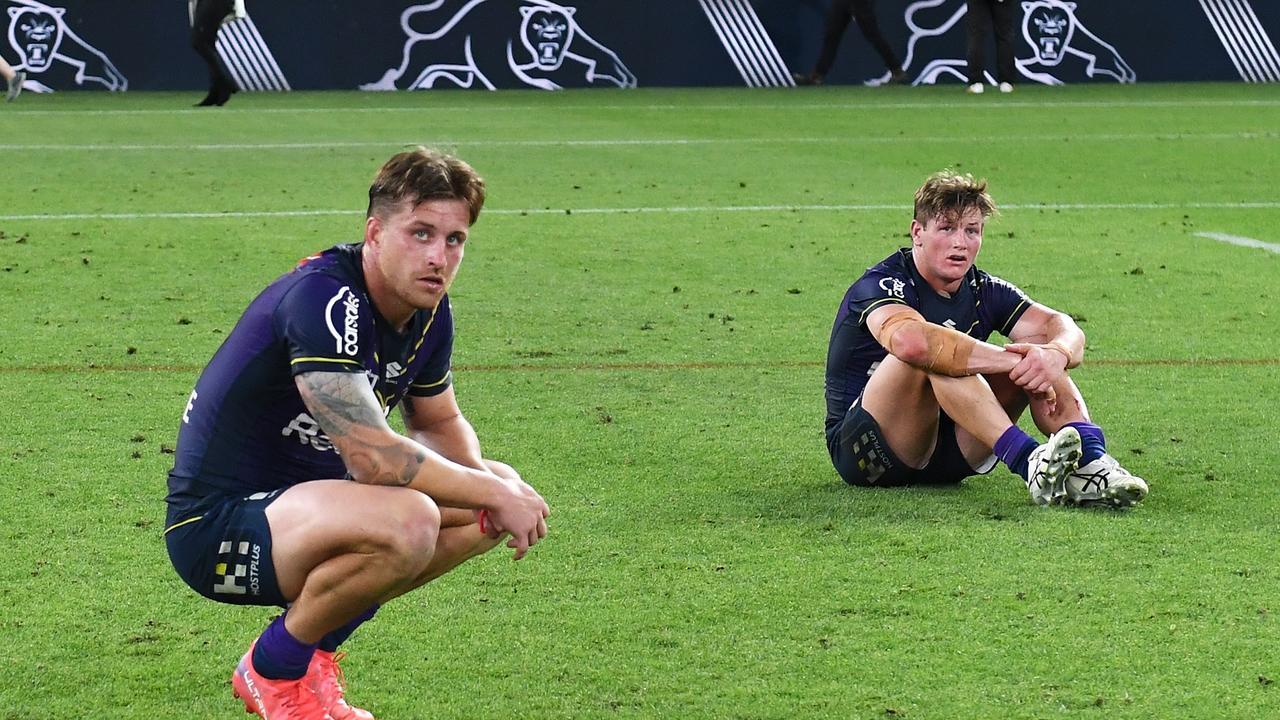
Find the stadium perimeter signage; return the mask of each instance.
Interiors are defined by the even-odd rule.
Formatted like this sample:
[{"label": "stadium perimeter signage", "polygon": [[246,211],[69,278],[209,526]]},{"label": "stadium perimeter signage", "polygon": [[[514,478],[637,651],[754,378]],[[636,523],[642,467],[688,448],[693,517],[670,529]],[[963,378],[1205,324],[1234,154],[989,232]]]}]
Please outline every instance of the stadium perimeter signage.
[{"label": "stadium perimeter signage", "polygon": [[11,64],[27,73],[26,90],[45,93],[55,87],[92,87],[115,91],[128,90],[128,80],[116,67],[104,52],[80,37],[66,22],[68,8],[30,0],[3,0],[0,5],[6,8],[8,50],[0,55],[12,60]]},{"label": "stadium perimeter signage", "polygon": [[400,14],[399,25],[405,35],[401,64],[386,70],[378,80],[359,86],[366,90],[429,89],[437,87],[479,87],[492,90],[502,87],[529,87],[552,90],[579,83],[635,87],[638,81],[616,53],[592,38],[577,20],[577,8],[544,0],[525,0],[515,3],[499,0],[472,0],[459,7],[439,2],[411,5]]},{"label": "stadium perimeter signage", "polygon": [[[1136,82],[1136,74],[1117,49],[1090,30],[1077,14],[1077,3],[1058,0],[1037,0],[1022,3],[1021,43],[1015,55],[1015,64],[1024,81],[1055,85],[1080,80],[1110,80],[1123,83]],[[904,66],[915,84],[931,84],[946,79],[962,82],[967,79],[967,62],[964,56],[964,18],[967,13],[967,3],[962,0],[921,0],[908,4],[902,21],[910,32],[906,45]],[[872,85],[888,79],[887,70],[884,75],[869,80]],[[988,69],[988,81],[995,82]]]},{"label": "stadium perimeter signage", "polygon": [[[826,0],[673,0],[623,3],[616,0],[365,0],[246,0],[247,15],[223,24],[216,47],[233,80],[244,90],[334,89],[403,90],[673,86],[789,87],[792,72],[806,72],[815,61]],[[1007,0],[1018,4],[1017,68],[1024,82],[1043,84],[1188,80],[1279,82],[1280,3],[1269,0],[1199,0],[1176,3],[1153,0]],[[0,0],[6,26],[4,55],[27,73],[27,91],[87,89],[202,90],[207,80],[203,67],[189,46],[186,5],[172,0]],[[894,9],[882,2],[880,24],[915,84],[961,83],[965,73],[965,0],[908,0]],[[888,79],[883,64],[856,32],[849,32],[827,83],[879,84]]]}]

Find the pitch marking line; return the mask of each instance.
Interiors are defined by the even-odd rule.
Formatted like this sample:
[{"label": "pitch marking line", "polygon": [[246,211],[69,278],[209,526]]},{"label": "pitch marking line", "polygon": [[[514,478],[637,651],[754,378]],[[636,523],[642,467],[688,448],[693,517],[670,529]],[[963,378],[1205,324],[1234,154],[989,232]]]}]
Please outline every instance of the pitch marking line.
[{"label": "pitch marking line", "polygon": [[482,103],[467,105],[372,107],[300,107],[222,108],[216,113],[192,109],[130,109],[126,110],[86,109],[17,109],[6,112],[6,116],[17,117],[40,116],[103,116],[170,115],[225,116],[229,114],[337,114],[459,112],[464,113],[487,112],[587,111],[656,112],[722,111],[733,112],[774,110],[807,112],[829,110],[867,111],[875,112],[886,109],[958,109],[1003,112],[1010,108],[1040,109],[1045,108],[1196,108],[1273,107],[1280,106],[1280,100],[1194,100],[1075,101],[1007,101],[991,102],[933,101],[924,100],[917,102],[777,103],[747,104],[606,104],[486,105]]},{"label": "pitch marking line", "polygon": [[1280,254],[1280,244],[1269,243],[1251,238],[1222,233],[1212,232],[1196,232],[1195,236],[1211,239],[1222,242],[1245,247],[1257,248]]},{"label": "pitch marking line", "polygon": [[[712,361],[673,363],[653,362],[609,363],[558,363],[538,364],[526,363],[458,365],[453,368],[459,372],[495,372],[660,371],[825,368],[825,360],[795,360],[772,362],[716,362]],[[1089,367],[1171,367],[1280,366],[1280,357],[1268,358],[1195,358],[1173,359],[1103,358],[1086,360]],[[18,366],[0,366],[0,373],[52,373],[63,374],[81,372],[101,373],[118,372],[153,372],[198,373],[205,366],[180,364],[158,365],[90,364],[84,365],[58,364]]]},{"label": "pitch marking line", "polygon": [[[579,208],[486,209],[483,214],[506,216],[582,214],[595,215],[682,213],[832,212],[909,211],[910,205],[892,204],[840,204],[822,205],[699,206]],[[168,219],[176,220],[315,217],[361,215],[357,210],[318,209],[286,211],[234,211],[123,213],[51,213],[0,215],[0,221],[135,220]],[[1280,201],[1252,202],[1129,203],[1010,203],[1000,205],[1003,210],[1048,210],[1077,211],[1110,210],[1261,209],[1265,210],[1280,209]]]},{"label": "pitch marking line", "polygon": [[447,139],[408,141],[391,140],[311,142],[169,144],[74,143],[0,144],[0,151],[36,151],[40,152],[230,151],[346,149],[411,147],[421,144],[440,147],[535,147],[582,148],[649,146],[692,146],[782,144],[859,144],[1024,142],[1032,143],[1070,141],[1124,142],[1139,141],[1280,140],[1280,133],[1242,131],[1233,133],[1157,133],[1055,134],[1000,136],[864,136],[842,135],[830,137],[762,138],[641,138],[625,139],[467,140]]}]

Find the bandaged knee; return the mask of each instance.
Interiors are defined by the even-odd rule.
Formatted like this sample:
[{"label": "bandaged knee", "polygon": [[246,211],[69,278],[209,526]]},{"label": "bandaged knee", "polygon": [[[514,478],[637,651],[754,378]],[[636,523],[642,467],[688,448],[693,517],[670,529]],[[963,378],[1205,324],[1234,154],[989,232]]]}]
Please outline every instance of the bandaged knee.
[{"label": "bandaged knee", "polygon": [[936,324],[924,321],[906,312],[892,316],[882,327],[882,334],[886,339],[886,348],[896,356],[895,340],[901,332],[920,332],[926,341],[926,361],[918,366],[930,372],[955,377],[967,376],[973,374],[968,369],[968,363],[977,341],[964,333]]}]

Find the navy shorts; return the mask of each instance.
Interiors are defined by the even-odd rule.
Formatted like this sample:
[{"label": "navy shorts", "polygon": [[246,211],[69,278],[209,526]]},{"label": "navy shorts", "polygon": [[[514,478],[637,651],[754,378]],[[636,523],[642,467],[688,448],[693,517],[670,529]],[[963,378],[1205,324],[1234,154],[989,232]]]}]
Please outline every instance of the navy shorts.
[{"label": "navy shorts", "polygon": [[933,454],[924,469],[912,468],[901,461],[889,447],[875,418],[861,406],[859,397],[840,421],[828,432],[828,447],[835,469],[848,484],[858,486],[890,487],[914,485],[955,485],[967,477],[989,471],[989,466],[981,470],[973,470],[957,445],[954,421],[944,413],[939,413],[938,440]]},{"label": "navy shorts", "polygon": [[288,601],[283,597],[277,581],[271,554],[271,534],[265,514],[266,507],[281,495],[283,489],[267,493],[258,493],[248,496],[219,495],[210,497],[190,511],[170,512],[165,537],[170,559],[181,578],[199,594],[216,601],[245,605],[286,606]]}]

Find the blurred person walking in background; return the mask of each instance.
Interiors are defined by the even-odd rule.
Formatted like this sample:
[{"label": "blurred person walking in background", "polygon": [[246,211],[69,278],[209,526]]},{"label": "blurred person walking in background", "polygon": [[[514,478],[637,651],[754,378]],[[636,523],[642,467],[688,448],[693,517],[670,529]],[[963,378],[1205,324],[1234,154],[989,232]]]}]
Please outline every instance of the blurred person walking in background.
[{"label": "blurred person walking in background", "polygon": [[191,43],[193,48],[206,64],[209,72],[209,89],[205,98],[195,106],[200,107],[224,105],[238,89],[221,67],[216,48],[218,32],[222,24],[231,19],[245,16],[243,0],[189,0],[189,14],[191,25]]},{"label": "blurred person walking in background", "polygon": [[793,78],[798,85],[821,85],[833,65],[842,38],[851,19],[855,20],[863,35],[882,58],[889,73],[889,83],[905,83],[907,79],[900,62],[879,29],[874,10],[874,0],[833,0],[824,18],[823,41],[819,56],[812,72],[807,74],[794,73]]}]

